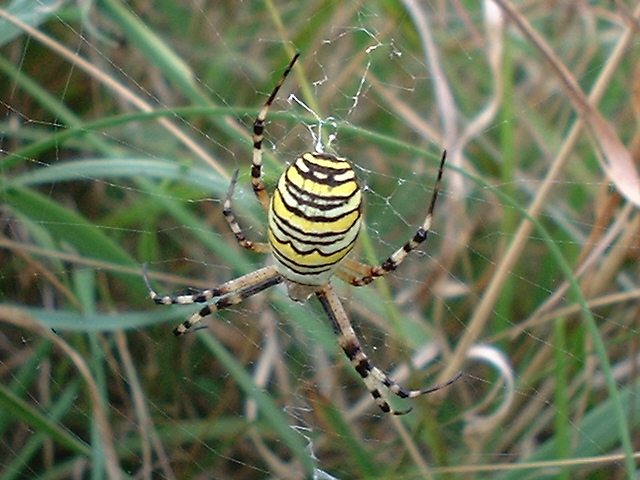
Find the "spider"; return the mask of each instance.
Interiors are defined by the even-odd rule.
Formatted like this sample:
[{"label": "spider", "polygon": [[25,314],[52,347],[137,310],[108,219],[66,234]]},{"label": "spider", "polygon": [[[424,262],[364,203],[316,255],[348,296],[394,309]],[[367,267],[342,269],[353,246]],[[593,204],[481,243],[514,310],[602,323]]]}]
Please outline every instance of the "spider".
[{"label": "spider", "polygon": [[376,403],[384,413],[405,414],[411,409],[398,411],[391,408],[386,398],[388,392],[410,399],[439,390],[453,383],[461,374],[442,384],[423,389],[405,389],[372,363],[363,351],[345,310],[330,281],[334,275],[353,286],[364,286],[394,270],[425,240],[430,229],[446,157],[443,152],[432,195],[425,219],[412,238],[378,266],[365,265],[346,257],[353,247],[359,233],[362,217],[362,190],[348,160],[328,153],[316,152],[304,152],[282,174],[270,199],[262,179],[262,147],[266,117],[272,103],[299,56],[298,52],[291,60],[255,119],[253,126],[253,153],[251,173],[252,189],[268,216],[268,243],[257,243],[246,238],[232,211],[231,201],[238,177],[238,169],[234,172],[223,205],[223,214],[239,245],[254,252],[271,252],[275,264],[257,270],[209,289],[175,295],[164,295],[156,293],[151,286],[145,270],[144,277],[152,301],[160,305],[203,303],[212,301],[174,329],[174,335],[181,336],[208,315],[232,306],[272,286],[285,283],[290,299],[304,303],[312,294],[317,297],[332,324],[340,346],[362,379]]}]

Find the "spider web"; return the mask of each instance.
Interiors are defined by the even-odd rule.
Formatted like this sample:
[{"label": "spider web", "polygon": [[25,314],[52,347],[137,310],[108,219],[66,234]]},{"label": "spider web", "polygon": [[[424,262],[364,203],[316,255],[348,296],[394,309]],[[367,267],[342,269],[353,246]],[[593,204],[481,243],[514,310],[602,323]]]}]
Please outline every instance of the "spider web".
[{"label": "spider web", "polygon": [[[43,39],[8,21],[0,23],[3,121],[3,302],[0,318],[13,325],[2,334],[3,398],[32,415],[1,416],[3,472],[34,476],[55,465],[63,478],[73,471],[127,472],[148,478],[344,478],[386,476],[418,478],[449,471],[490,471],[525,462],[576,478],[600,471],[625,470],[625,431],[613,420],[624,408],[630,431],[637,423],[637,319],[636,212],[607,185],[589,141],[570,141],[575,111],[541,57],[513,26],[504,30],[497,10],[450,3],[320,2],[302,7],[291,4],[207,3],[136,5],[110,1],[82,10],[72,2],[12,1],[4,11],[43,34]],[[397,271],[363,289],[335,283],[367,355],[394,379],[412,388],[444,381],[461,369],[464,377],[438,395],[393,404],[414,410],[402,418],[384,417],[340,351],[327,319],[314,300],[302,305],[289,301],[283,289],[273,288],[207,320],[204,330],[174,340],[170,330],[198,308],[188,306],[164,309],[148,302],[140,268],[147,262],[155,288],[163,292],[210,287],[268,264],[270,258],[242,252],[224,223],[221,208],[231,171],[241,169],[233,206],[249,239],[265,240],[265,216],[250,190],[251,124],[296,47],[303,55],[270,110],[265,135],[264,177],[270,192],[285,166],[306,150],[330,150],[351,160],[366,194],[365,226],[355,257],[377,264],[408,240],[423,221],[442,149],[447,147],[449,159],[430,237]],[[580,8],[565,7],[562,30],[543,4],[522,13],[541,30],[586,91],[612,63],[612,46],[622,40],[631,13],[622,5],[602,1]],[[601,110],[633,148],[634,101],[620,100],[634,73],[617,63]],[[535,227],[522,231],[531,202],[550,183]],[[567,144],[579,161],[570,162],[550,182],[547,175]],[[579,302],[588,301],[598,329],[596,337]],[[106,452],[102,465],[83,448]],[[78,377],[78,362],[85,364],[91,378]],[[606,384],[613,381],[619,393],[613,397]],[[62,343],[80,354],[76,363]],[[564,460],[577,461],[572,471]]]}]

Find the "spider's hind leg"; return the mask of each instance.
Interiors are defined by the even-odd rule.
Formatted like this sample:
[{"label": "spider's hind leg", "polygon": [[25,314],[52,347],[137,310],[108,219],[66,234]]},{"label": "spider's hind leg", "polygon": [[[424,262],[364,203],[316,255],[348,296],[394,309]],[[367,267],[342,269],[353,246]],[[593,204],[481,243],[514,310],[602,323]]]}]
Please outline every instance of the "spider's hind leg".
[{"label": "spider's hind leg", "polygon": [[183,334],[194,325],[198,323],[205,317],[218,311],[240,303],[245,299],[254,295],[274,285],[281,283],[283,279],[274,267],[268,266],[224,283],[216,287],[182,295],[165,295],[159,294],[151,287],[145,267],[143,271],[145,282],[149,291],[150,298],[157,304],[165,305],[182,304],[204,303],[218,297],[212,304],[205,306],[173,330],[174,335],[179,336]]},{"label": "spider's hind leg", "polygon": [[339,338],[339,344],[366,385],[379,408],[384,412],[399,415],[408,413],[411,409],[399,411],[393,410],[385,398],[385,389],[401,398],[410,399],[437,391],[455,382],[461,376],[461,372],[446,383],[423,389],[410,390],[406,389],[394,381],[380,369],[373,365],[362,349],[359,341],[344,309],[337,295],[329,283],[316,294],[325,311],[331,320],[335,331]]}]

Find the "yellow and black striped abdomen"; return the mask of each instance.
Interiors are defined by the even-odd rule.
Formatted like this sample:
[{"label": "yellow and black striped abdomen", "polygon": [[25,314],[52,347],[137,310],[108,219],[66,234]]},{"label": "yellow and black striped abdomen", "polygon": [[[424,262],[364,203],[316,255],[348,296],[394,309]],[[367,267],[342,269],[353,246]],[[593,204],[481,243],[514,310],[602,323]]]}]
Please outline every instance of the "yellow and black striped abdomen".
[{"label": "yellow and black striped abdomen", "polygon": [[309,152],[302,155],[282,174],[271,200],[269,212],[269,240],[280,274],[290,282],[301,285],[322,286],[326,284],[337,268],[339,263],[352,249],[360,229],[362,210],[362,193],[352,168],[348,161],[330,154]]}]

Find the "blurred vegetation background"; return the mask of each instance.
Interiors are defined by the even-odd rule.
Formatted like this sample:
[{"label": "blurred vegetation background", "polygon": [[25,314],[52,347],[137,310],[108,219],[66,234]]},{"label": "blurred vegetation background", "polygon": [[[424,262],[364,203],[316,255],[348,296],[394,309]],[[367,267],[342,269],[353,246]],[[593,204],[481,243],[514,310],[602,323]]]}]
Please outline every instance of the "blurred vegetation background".
[{"label": "blurred vegetation background", "polygon": [[[0,478],[593,478],[633,478],[639,444],[638,351],[638,119],[640,115],[639,10],[633,1],[509,2],[386,1],[226,2],[11,0],[0,7],[0,183],[3,229],[0,239],[0,434]],[[441,150],[447,148],[449,160],[430,238],[396,273],[365,288],[338,287],[367,352],[375,364],[412,388],[444,381],[461,369],[463,377],[444,391],[395,406],[414,409],[403,417],[384,417],[338,347],[328,321],[315,301],[300,306],[274,288],[206,321],[206,328],[176,340],[170,331],[197,307],[162,308],[151,303],[141,275],[146,262],[154,287],[165,293],[212,286],[263,266],[269,259],[238,248],[221,215],[231,171],[241,168],[233,205],[250,239],[265,239],[265,217],[250,189],[251,123],[295,50],[303,55],[272,107],[266,131],[264,176],[270,190],[287,163],[320,141],[353,162],[366,192],[366,225],[354,256],[373,264],[381,261],[411,236],[424,217]],[[590,94],[592,109],[580,101]]]}]

